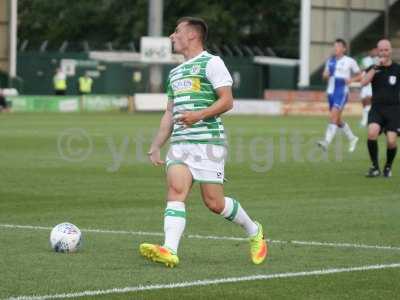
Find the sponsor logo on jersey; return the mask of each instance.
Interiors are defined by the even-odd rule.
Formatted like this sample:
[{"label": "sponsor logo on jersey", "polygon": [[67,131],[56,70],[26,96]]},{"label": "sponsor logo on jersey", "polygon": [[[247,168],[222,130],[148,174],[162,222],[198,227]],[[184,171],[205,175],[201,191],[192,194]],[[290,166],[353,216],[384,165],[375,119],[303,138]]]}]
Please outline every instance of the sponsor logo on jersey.
[{"label": "sponsor logo on jersey", "polygon": [[200,90],[200,79],[198,78],[186,78],[182,79],[176,80],[171,83],[172,88],[175,93],[194,92],[199,92]]},{"label": "sponsor logo on jersey", "polygon": [[389,78],[389,82],[391,85],[395,85],[397,81],[397,77],[395,76],[390,76]]}]

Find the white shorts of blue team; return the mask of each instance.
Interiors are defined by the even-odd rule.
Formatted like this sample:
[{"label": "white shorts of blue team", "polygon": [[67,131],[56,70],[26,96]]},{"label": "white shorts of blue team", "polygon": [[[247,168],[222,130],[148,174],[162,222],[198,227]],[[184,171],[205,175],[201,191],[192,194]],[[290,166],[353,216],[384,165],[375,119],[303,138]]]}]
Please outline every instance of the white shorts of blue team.
[{"label": "white shorts of blue team", "polygon": [[360,99],[363,99],[368,97],[372,97],[372,88],[371,84],[369,84],[361,88],[360,95]]},{"label": "white shorts of blue team", "polygon": [[222,145],[204,144],[191,144],[172,144],[167,154],[166,163],[167,170],[171,166],[175,164],[181,164],[187,166],[191,173],[194,181],[201,183],[212,183],[223,184],[224,178],[224,167],[227,154],[227,147]]}]

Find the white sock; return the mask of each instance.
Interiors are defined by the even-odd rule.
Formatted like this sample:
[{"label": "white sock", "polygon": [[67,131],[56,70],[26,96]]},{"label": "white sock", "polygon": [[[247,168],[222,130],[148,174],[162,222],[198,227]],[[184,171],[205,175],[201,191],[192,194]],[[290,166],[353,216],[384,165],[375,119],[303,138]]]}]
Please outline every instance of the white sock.
[{"label": "white sock", "polygon": [[185,228],[186,220],[185,203],[180,201],[168,201],[164,216],[164,223],[165,241],[163,246],[167,248],[176,254],[177,252],[180,240]]},{"label": "white sock", "polygon": [[335,124],[331,123],[329,124],[328,124],[325,135],[325,141],[329,144],[331,143],[336,133],[338,126]]},{"label": "white sock", "polygon": [[371,106],[372,105],[368,105],[363,108],[362,116],[361,125],[366,126],[368,121],[368,116]]},{"label": "white sock", "polygon": [[347,123],[343,122],[341,128],[346,136],[350,141],[354,139],[355,137],[355,136],[351,130]]},{"label": "white sock", "polygon": [[226,218],[226,219],[235,223],[238,224],[244,228],[249,236],[253,236],[257,234],[258,230],[258,226],[250,218],[241,206],[239,202],[231,198],[227,197],[225,197],[225,205],[224,209],[221,213],[222,216]]}]

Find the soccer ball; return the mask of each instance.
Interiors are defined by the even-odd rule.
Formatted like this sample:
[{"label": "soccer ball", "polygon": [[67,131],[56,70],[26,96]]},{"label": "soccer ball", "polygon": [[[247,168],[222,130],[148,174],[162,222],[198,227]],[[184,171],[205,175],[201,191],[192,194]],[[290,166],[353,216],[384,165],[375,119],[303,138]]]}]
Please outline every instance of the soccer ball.
[{"label": "soccer ball", "polygon": [[81,243],[82,234],[79,228],[73,224],[65,222],[57,225],[53,228],[50,234],[50,243],[53,250],[57,252],[69,253],[77,251]]}]

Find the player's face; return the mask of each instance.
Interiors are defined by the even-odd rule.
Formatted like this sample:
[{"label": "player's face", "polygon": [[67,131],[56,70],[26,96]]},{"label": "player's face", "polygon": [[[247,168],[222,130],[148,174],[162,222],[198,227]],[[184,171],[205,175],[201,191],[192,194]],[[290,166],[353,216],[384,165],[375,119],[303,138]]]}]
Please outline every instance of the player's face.
[{"label": "player's face", "polygon": [[188,22],[182,22],[177,26],[175,30],[170,36],[173,48],[177,53],[181,53],[188,47],[189,39],[189,27],[187,23]]},{"label": "player's face", "polygon": [[338,56],[339,57],[344,55],[346,50],[346,49],[343,44],[339,42],[335,42],[334,45],[334,52],[335,56]]}]

